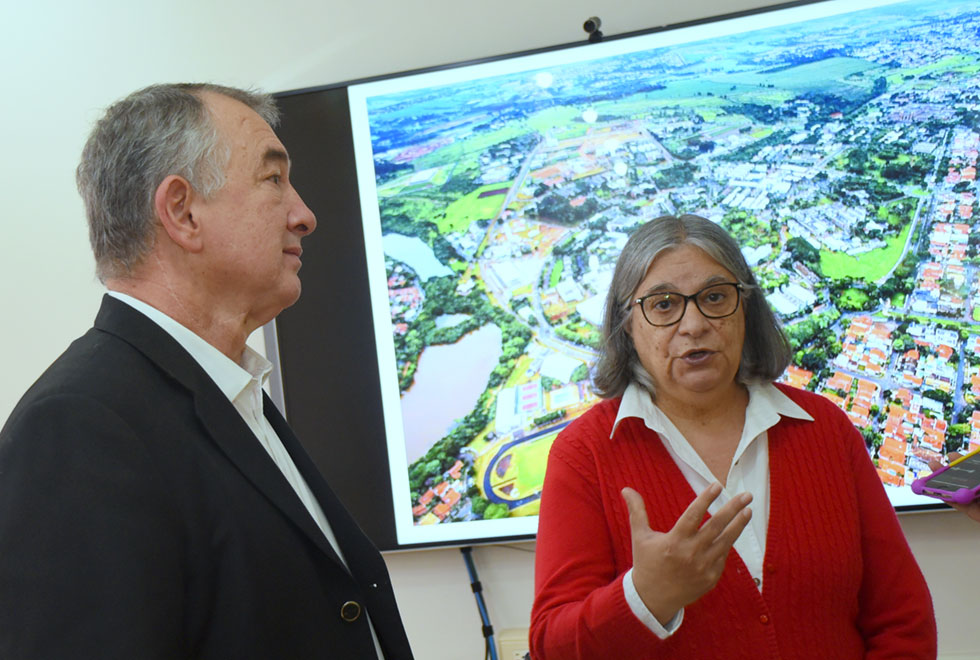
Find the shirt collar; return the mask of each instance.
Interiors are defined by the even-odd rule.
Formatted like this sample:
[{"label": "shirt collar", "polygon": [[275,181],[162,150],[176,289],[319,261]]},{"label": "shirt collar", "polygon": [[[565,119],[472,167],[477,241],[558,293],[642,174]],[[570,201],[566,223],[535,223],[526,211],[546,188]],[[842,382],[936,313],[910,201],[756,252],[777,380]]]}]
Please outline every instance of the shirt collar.
[{"label": "shirt collar", "polygon": [[242,355],[241,364],[237,364],[216,348],[192,331],[156,308],[127,294],[115,291],[108,291],[109,295],[129,305],[149,318],[156,323],[184,348],[212,379],[229,401],[234,401],[253,380],[262,386],[272,369],[272,364],[259,353],[247,345]]},{"label": "shirt collar", "polygon": [[[749,402],[746,412],[746,423],[760,426],[750,437],[774,425],[780,415],[810,421],[814,420],[809,414],[771,383],[755,383],[747,385]],[[629,417],[641,418],[649,429],[659,433],[665,433],[669,429],[673,430],[674,426],[643,388],[632,381],[627,387],[621,399],[621,403],[609,437],[613,437],[621,421]]]}]

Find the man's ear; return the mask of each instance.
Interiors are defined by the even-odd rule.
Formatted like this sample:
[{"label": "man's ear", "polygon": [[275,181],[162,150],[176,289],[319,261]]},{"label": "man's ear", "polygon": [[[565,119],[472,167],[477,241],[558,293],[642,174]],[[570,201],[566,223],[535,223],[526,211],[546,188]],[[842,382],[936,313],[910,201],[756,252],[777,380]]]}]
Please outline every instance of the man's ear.
[{"label": "man's ear", "polygon": [[169,175],[157,187],[154,197],[154,210],[164,230],[173,242],[184,250],[194,253],[199,252],[202,246],[201,225],[194,217],[191,211],[192,204],[197,194],[186,179],[178,175]]}]

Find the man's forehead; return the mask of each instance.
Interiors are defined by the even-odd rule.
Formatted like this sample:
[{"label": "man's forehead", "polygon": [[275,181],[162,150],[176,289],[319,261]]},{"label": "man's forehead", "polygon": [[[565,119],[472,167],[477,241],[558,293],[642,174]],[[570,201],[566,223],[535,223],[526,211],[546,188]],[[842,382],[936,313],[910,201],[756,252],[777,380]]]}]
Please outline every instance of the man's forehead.
[{"label": "man's forehead", "polygon": [[256,112],[247,105],[236,99],[213,92],[205,92],[200,96],[208,111],[214,119],[217,126],[226,131],[242,131],[266,133],[275,136],[274,132],[267,122]]},{"label": "man's forehead", "polygon": [[218,130],[233,147],[261,149],[261,161],[266,162],[283,161],[289,163],[288,154],[272,128],[258,113],[242,102],[215,92],[204,92],[201,97],[212,116]]},{"label": "man's forehead", "polygon": [[216,117],[235,119],[242,119],[249,114],[253,112],[246,104],[238,100],[220,93],[208,90],[198,92],[199,97],[210,113]]}]

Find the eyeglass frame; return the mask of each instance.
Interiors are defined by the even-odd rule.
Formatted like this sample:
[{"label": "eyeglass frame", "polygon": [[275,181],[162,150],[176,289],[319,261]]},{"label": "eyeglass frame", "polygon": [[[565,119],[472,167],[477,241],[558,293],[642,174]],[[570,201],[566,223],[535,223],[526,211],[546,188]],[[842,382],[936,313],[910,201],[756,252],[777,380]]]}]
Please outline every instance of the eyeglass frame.
[{"label": "eyeglass frame", "polygon": [[[688,304],[692,300],[701,315],[708,319],[715,319],[726,318],[734,314],[739,308],[744,287],[740,282],[726,282],[722,281],[710,284],[689,295],[674,291],[658,291],[647,294],[633,300],[631,305],[639,305],[644,319],[650,326],[659,328],[672,326],[681,322],[685,316]],[[675,321],[665,324],[654,324],[647,316],[642,303],[653,296],[677,295],[685,301],[681,314]],[[734,287],[736,291],[736,303],[731,312],[718,316],[713,316],[704,312],[696,298],[705,291],[720,285],[729,285]]]}]

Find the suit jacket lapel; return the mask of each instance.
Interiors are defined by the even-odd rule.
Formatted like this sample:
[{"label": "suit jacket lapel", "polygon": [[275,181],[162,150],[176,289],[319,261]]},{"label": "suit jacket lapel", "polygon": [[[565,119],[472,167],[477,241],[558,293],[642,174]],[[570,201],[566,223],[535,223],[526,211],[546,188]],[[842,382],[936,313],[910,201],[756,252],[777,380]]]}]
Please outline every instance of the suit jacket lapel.
[{"label": "suit jacket lapel", "polygon": [[285,477],[234,408],[214,385],[220,400],[216,400],[212,393],[195,393],[195,403],[198,415],[214,441],[250,482],[260,491],[316,545],[323,553],[342,566],[341,561],[314,520]]},{"label": "suit jacket lapel", "polygon": [[320,504],[337,538],[338,543],[350,569],[354,571],[358,558],[367,554],[377,554],[377,550],[360,528],[323,477],[314,463],[269,397],[264,395],[264,412],[300,472]]},{"label": "suit jacket lapel", "polygon": [[[94,326],[124,340],[142,353],[158,367],[190,392],[194,399],[197,415],[214,442],[243,475],[275,506],[320,548],[322,552],[343,567],[343,564],[291,486],[231,403],[197,362],[165,331],[150,319],[125,303],[106,295]],[[282,436],[281,428],[274,429]]]},{"label": "suit jacket lapel", "polygon": [[412,658],[411,649],[400,618],[386,564],[383,557],[334,493],[270,399],[265,397],[264,404],[267,417],[322,507],[335,534],[349,571],[359,585],[386,658]]}]

